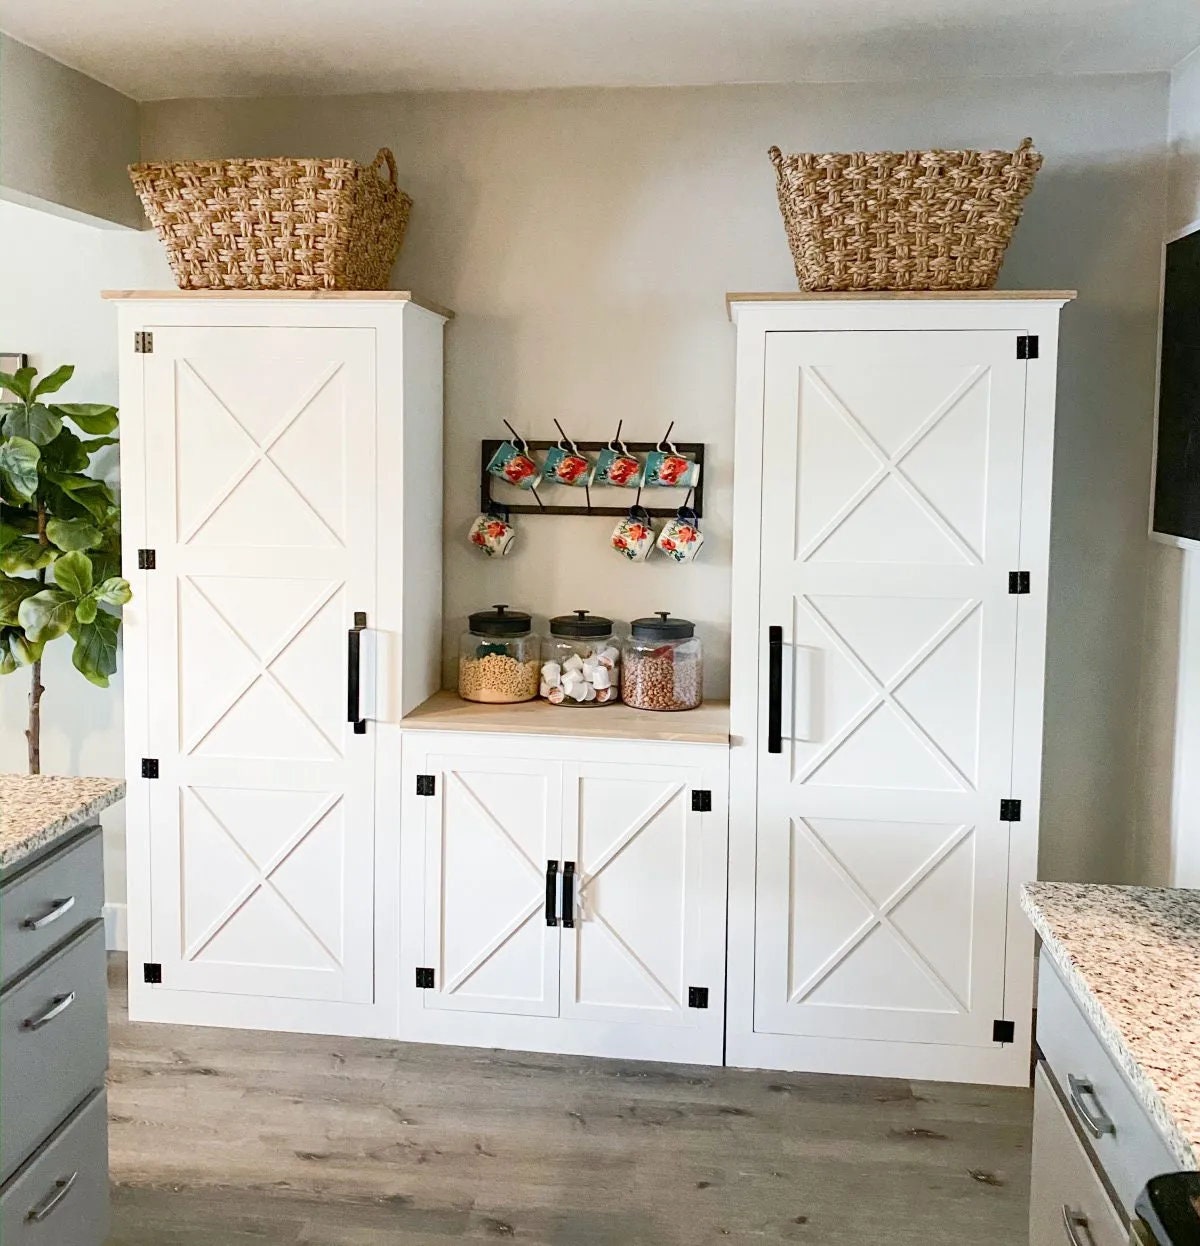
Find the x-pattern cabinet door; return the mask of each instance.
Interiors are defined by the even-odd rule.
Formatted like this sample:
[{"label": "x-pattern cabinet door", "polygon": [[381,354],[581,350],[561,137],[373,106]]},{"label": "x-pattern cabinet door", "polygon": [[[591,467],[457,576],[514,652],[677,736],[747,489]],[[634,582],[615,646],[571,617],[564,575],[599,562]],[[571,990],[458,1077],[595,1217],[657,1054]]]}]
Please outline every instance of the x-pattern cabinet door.
[{"label": "x-pattern cabinet door", "polygon": [[347,636],[355,611],[373,612],[375,587],[375,346],[368,328],[158,327],[153,328],[153,352],[142,356],[146,433],[147,543],[155,549],[156,568],[146,576],[149,750],[159,759],[159,777],[150,783],[152,947],[169,988],[297,999],[369,1002],[373,995],[374,737],[355,733],[346,720]]},{"label": "x-pattern cabinet door", "polygon": [[547,867],[558,862],[561,831],[561,768],[558,762],[502,755],[485,749],[428,756],[421,761],[435,780],[434,796],[414,802],[412,809],[424,808],[425,864],[425,966],[435,969],[435,988],[422,992],[423,1008],[550,1017],[558,1015],[558,927],[547,925]]},{"label": "x-pattern cabinet door", "polygon": [[[1010,795],[1017,601],[1008,591],[1008,573],[1018,568],[1025,372],[1011,332],[861,332],[768,334],[763,448],[759,794],[756,917],[755,1029],[766,1033],[986,1046],[1003,1004],[1009,837],[999,801]],[[768,752],[772,625],[781,630],[782,748]]]},{"label": "x-pattern cabinet door", "polygon": [[697,1024],[697,1011],[689,1010],[688,987],[712,983],[714,995],[721,992],[723,969],[720,931],[708,930],[705,924],[723,903],[723,895],[705,896],[706,887],[723,889],[724,836],[703,836],[704,815],[692,809],[691,792],[703,784],[700,768],[589,762],[566,765],[564,775],[564,858],[575,866],[573,926],[562,930],[561,1016],[601,1022],[671,1025]]}]

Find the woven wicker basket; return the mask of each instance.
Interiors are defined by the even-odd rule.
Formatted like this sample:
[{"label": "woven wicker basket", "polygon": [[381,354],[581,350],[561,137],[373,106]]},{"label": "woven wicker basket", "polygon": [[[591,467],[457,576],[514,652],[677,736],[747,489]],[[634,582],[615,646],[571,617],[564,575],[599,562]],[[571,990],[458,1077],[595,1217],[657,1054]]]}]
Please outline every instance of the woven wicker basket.
[{"label": "woven wicker basket", "polygon": [[776,146],[768,151],[776,170],[779,202],[801,289],[815,291],[988,289],[995,284],[1005,251],[1043,158],[1026,137],[1015,152],[961,150],[783,155]]},{"label": "woven wicker basket", "polygon": [[[348,159],[248,159],[134,164],[130,176],[147,214],[165,246],[177,284],[184,289],[311,289],[384,290],[406,229],[413,200],[396,185],[396,167],[392,152],[384,147],[368,167]],[[378,174],[386,164],[387,180]]]}]

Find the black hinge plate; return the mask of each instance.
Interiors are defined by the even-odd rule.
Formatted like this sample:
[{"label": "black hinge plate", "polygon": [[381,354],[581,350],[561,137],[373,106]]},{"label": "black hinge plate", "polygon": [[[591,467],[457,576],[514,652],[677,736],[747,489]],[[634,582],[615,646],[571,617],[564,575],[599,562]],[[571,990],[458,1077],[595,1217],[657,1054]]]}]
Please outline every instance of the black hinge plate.
[{"label": "black hinge plate", "polygon": [[705,987],[689,987],[688,992],[688,1007],[696,1009],[708,1009],[709,988]]},{"label": "black hinge plate", "polygon": [[1021,820],[1021,805],[1022,803],[1020,799],[1002,799],[1000,803],[1000,821],[1013,822]]},{"label": "black hinge plate", "polygon": [[143,758],[141,761],[141,777],[148,779],[159,779],[159,763],[158,759],[152,758]]},{"label": "black hinge plate", "polygon": [[138,550],[138,568],[144,570],[151,570],[156,568],[156,552],[154,549],[144,548]]},{"label": "black hinge plate", "polygon": [[993,1020],[992,1041],[999,1043],[1012,1043],[1015,1039],[1015,1022],[1002,1020]]},{"label": "black hinge plate", "polygon": [[162,968],[160,963],[144,963],[143,968],[143,972],[144,982],[148,984],[161,984],[162,980]]},{"label": "black hinge plate", "polygon": [[711,790],[703,789],[693,789],[691,799],[691,810],[697,812],[712,812],[712,795]]},{"label": "black hinge plate", "polygon": [[1017,352],[1016,357],[1020,360],[1026,360],[1037,359],[1039,355],[1039,340],[1037,335],[1022,335],[1017,337]]},{"label": "black hinge plate", "polygon": [[416,795],[430,798],[436,794],[436,780],[434,775],[421,774],[416,777]]},{"label": "black hinge plate", "polygon": [[136,331],[134,335],[134,349],[135,353],[144,354],[153,353],[153,333],[149,331]]},{"label": "black hinge plate", "polygon": [[417,989],[433,989],[435,986],[435,970],[431,967],[417,967],[415,973],[415,981]]},{"label": "black hinge plate", "polygon": [[1009,585],[1008,590],[1009,594],[1020,595],[1030,593],[1030,573],[1026,571],[1011,571],[1009,575]]}]

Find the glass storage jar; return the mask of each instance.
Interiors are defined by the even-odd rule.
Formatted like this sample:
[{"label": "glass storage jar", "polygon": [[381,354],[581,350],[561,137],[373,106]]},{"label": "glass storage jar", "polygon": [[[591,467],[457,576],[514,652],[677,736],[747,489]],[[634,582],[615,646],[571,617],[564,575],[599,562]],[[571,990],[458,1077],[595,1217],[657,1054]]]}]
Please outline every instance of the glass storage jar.
[{"label": "glass storage jar", "polygon": [[702,647],[692,622],[679,618],[672,618],[665,610],[654,617],[635,619],[631,625],[631,635],[624,648],[621,687],[624,701],[635,708],[659,711],[689,710],[698,706],[702,699]]},{"label": "glass storage jar", "polygon": [[620,650],[613,632],[612,620],[577,609],[573,614],[553,617],[550,621],[548,638],[543,641],[539,694],[550,703],[572,706],[592,706],[618,703],[620,699]]},{"label": "glass storage jar", "polygon": [[533,632],[531,617],[528,613],[510,610],[506,605],[496,605],[493,609],[469,614],[469,630],[461,636],[459,652],[459,695],[466,700],[487,703],[513,703],[531,700],[537,696],[539,667],[538,638]]}]

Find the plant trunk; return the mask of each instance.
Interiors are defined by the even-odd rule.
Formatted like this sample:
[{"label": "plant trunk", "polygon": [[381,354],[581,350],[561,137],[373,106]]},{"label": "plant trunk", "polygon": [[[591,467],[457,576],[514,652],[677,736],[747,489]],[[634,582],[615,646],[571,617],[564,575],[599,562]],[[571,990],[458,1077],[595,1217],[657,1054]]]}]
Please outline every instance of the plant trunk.
[{"label": "plant trunk", "polygon": [[[31,665],[31,682],[28,703],[28,719],[25,734],[27,742],[28,774],[40,774],[41,699],[45,690],[41,680],[42,662],[40,657]],[[39,500],[38,510],[37,535],[40,545],[45,546],[49,543],[46,531],[47,515],[45,503]],[[46,581],[46,574],[43,568],[38,573],[38,579],[44,585]]]},{"label": "plant trunk", "polygon": [[41,682],[42,663],[40,658],[31,665],[31,683],[29,697],[28,725],[25,733],[27,741],[28,755],[28,772],[32,775],[40,774],[40,736],[41,718],[40,705],[44,688]]}]

